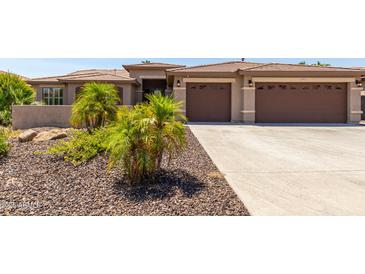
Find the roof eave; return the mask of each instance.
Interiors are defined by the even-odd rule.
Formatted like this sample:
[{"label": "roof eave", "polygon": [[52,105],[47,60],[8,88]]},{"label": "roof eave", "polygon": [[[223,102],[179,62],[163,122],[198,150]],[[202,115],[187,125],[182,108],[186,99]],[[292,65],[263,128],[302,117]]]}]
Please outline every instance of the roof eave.
[{"label": "roof eave", "polygon": [[212,77],[217,75],[222,76],[232,77],[237,75],[237,71],[202,71],[196,72],[176,71],[166,71],[166,75],[169,76],[183,76],[188,77],[193,76],[191,77],[198,76]]},{"label": "roof eave", "polygon": [[147,67],[149,66],[132,65],[123,65],[123,68],[129,72],[131,70],[165,70],[181,68],[187,67],[183,65],[169,66],[171,67],[161,66],[155,66]]},{"label": "roof eave", "polygon": [[277,77],[284,76],[302,76],[319,77],[323,76],[332,77],[346,76],[355,77],[360,77],[364,73],[360,71],[260,71],[240,70],[239,73],[240,75],[255,76],[273,76]]},{"label": "roof eave", "polygon": [[139,84],[136,79],[130,80],[95,80],[91,79],[89,80],[71,79],[59,79],[58,83],[79,83],[96,82],[110,83],[127,84],[135,84],[139,85]]}]

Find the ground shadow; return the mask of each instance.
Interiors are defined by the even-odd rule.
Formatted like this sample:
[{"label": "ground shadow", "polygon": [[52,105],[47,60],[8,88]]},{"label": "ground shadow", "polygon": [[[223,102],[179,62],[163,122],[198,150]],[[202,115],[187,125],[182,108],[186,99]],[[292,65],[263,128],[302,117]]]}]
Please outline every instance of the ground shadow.
[{"label": "ground shadow", "polygon": [[339,123],[247,123],[249,124],[238,122],[190,122],[186,124],[188,125],[192,125],[192,126],[196,125],[209,126],[240,126],[238,127],[246,126],[267,127],[360,127],[365,125],[363,124]]},{"label": "ground shadow", "polygon": [[196,177],[183,170],[179,169],[174,171],[164,170],[147,177],[141,185],[131,185],[123,178],[115,182],[114,187],[115,192],[122,198],[126,198],[131,201],[136,202],[141,202],[149,200],[162,200],[174,196],[179,189],[184,196],[190,198],[202,191],[207,186]]}]

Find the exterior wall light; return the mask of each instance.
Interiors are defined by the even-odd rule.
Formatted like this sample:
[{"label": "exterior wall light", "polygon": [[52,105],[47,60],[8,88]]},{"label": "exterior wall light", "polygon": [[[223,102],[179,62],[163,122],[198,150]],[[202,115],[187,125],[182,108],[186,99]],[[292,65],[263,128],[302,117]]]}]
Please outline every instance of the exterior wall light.
[{"label": "exterior wall light", "polygon": [[252,80],[248,80],[248,83],[249,87],[253,87],[253,83]]},{"label": "exterior wall light", "polygon": [[362,82],[360,80],[356,80],[355,82],[358,87],[362,87]]},{"label": "exterior wall light", "polygon": [[181,85],[180,80],[177,80],[177,84],[176,82],[177,87],[180,87]]}]

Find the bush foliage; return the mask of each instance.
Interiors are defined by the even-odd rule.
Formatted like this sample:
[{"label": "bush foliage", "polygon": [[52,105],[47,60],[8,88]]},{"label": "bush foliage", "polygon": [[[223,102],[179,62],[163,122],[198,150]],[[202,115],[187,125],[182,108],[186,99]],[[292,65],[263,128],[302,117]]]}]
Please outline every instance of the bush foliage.
[{"label": "bush foliage", "polygon": [[58,155],[63,156],[64,160],[69,161],[76,166],[81,164],[89,160],[105,150],[105,146],[104,143],[109,130],[102,128],[93,131],[92,133],[80,130],[73,130],[72,135],[69,140],[63,140],[58,142],[50,147],[42,154],[54,154]]},{"label": "bush foliage", "polygon": [[0,157],[7,155],[10,149],[10,146],[7,141],[8,138],[6,133],[1,127],[0,130]]},{"label": "bush foliage", "polygon": [[164,96],[159,93],[148,96],[149,103],[139,104],[132,109],[124,108],[120,112],[118,120],[115,125],[111,130],[107,142],[107,150],[110,155],[109,162],[111,167],[121,167],[126,173],[130,183],[140,183],[144,179],[146,174],[158,171],[161,168],[162,158],[166,152],[170,160],[185,144],[185,129],[182,122],[186,119],[181,112],[181,103],[176,102],[172,97]]},{"label": "bush foliage", "polygon": [[19,76],[9,73],[5,73],[0,75],[0,125],[9,125],[11,122],[11,110],[13,105],[25,105],[33,103],[35,99],[35,90],[23,80]]},{"label": "bush foliage", "polygon": [[93,82],[91,83],[86,83],[83,87],[79,96],[73,105],[71,119],[71,124],[76,127],[81,127],[86,126],[89,132],[96,128],[102,127],[115,120],[117,116],[118,107],[116,104],[120,99],[115,86],[113,84],[97,83]]},{"label": "bush foliage", "polygon": [[109,156],[109,168],[115,167],[120,168],[125,172],[130,183],[139,183],[143,181],[147,175],[157,171],[161,169],[163,156],[166,155],[169,160],[177,154],[186,144],[185,130],[183,122],[187,120],[181,112],[181,103],[176,102],[172,97],[164,96],[159,93],[152,95],[148,95],[148,103],[139,104],[130,109],[126,107],[121,107],[116,116],[116,121],[106,127],[94,128],[87,131],[75,130],[71,138],[65,141],[60,141],[48,149],[44,154],[53,154],[62,155],[64,159],[78,165],[87,161],[95,156],[99,153],[106,151]]}]

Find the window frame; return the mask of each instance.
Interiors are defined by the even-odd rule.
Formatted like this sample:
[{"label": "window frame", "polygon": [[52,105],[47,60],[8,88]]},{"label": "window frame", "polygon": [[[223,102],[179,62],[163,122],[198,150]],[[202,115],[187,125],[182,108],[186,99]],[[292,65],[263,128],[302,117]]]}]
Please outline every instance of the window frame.
[{"label": "window frame", "polygon": [[45,105],[64,105],[64,88],[62,87],[53,87],[49,86],[51,87],[43,87],[41,88],[42,100],[43,101]]}]

